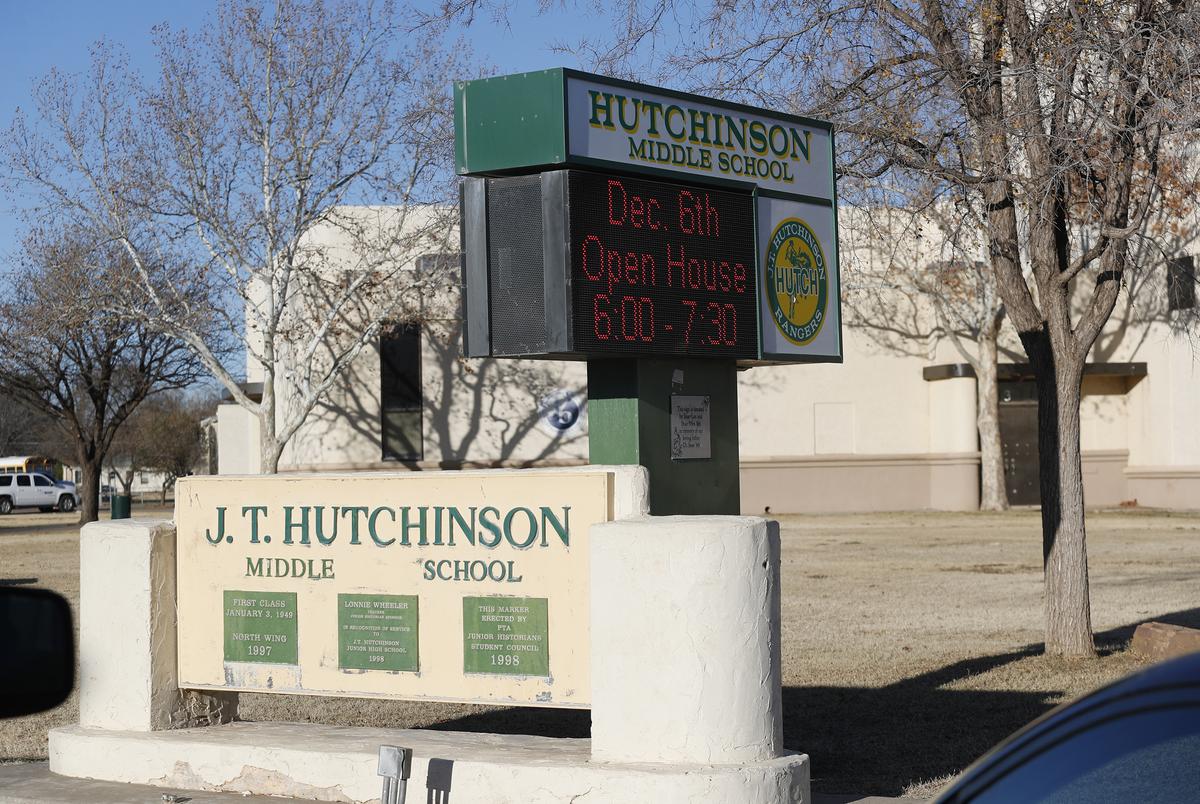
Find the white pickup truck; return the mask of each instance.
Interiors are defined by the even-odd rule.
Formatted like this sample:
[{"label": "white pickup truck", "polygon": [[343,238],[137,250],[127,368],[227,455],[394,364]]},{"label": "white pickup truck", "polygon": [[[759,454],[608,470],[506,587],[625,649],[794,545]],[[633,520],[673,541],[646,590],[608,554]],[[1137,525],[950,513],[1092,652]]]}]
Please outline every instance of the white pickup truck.
[{"label": "white pickup truck", "polygon": [[37,473],[10,473],[0,475],[0,514],[9,514],[14,508],[27,507],[36,507],[43,511],[52,511],[71,512],[79,505],[79,498],[73,488],[57,485],[50,477]]}]

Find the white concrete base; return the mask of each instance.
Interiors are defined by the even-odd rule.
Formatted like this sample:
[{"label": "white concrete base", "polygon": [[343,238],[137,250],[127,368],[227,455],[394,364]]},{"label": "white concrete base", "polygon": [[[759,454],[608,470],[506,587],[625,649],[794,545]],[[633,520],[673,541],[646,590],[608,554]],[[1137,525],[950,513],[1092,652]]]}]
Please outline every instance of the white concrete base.
[{"label": "white concrete base", "polygon": [[380,801],[379,746],[402,745],[415,753],[407,801],[434,804],[645,804],[810,804],[808,757],[781,749],[779,542],[777,525],[751,517],[645,517],[646,473],[638,467],[622,467],[609,502],[616,521],[594,525],[590,548],[592,597],[590,631],[593,740],[411,730],[370,729],[275,723],[223,723],[236,715],[236,696],[215,696],[180,688],[176,668],[176,538],[170,522],[93,523],[81,535],[81,724],[50,732],[50,768],[62,776],[203,792],[229,792],[368,804]]},{"label": "white concrete base", "polygon": [[614,762],[713,763],[762,762],[781,755],[782,723],[780,644],[779,544],[778,525],[756,517],[712,516],[670,516],[610,522],[593,527],[591,538],[591,654],[593,759]]},{"label": "white concrete base", "polygon": [[79,684],[80,724],[89,727],[143,731],[208,725],[231,720],[236,713],[237,695],[225,692],[205,693],[178,689],[176,657],[176,536],[174,526],[164,520],[95,521],[84,526],[80,535],[80,680]]},{"label": "white concrete base", "polygon": [[396,730],[275,723],[235,723],[204,728],[143,732],[64,727],[50,731],[50,770],[67,776],[163,786],[178,790],[243,792],[365,804],[379,801],[382,780],[376,774],[379,744],[412,747],[414,756],[407,800],[413,802],[516,804],[626,804],[782,804],[810,804],[808,756],[790,753],[768,760],[732,765],[613,763],[592,761],[589,740],[418,730]]}]

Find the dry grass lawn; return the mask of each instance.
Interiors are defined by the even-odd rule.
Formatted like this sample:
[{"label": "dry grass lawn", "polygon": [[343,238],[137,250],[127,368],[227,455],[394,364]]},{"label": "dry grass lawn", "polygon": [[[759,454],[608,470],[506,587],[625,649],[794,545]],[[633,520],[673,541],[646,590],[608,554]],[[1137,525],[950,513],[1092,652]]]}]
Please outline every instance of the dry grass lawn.
[{"label": "dry grass lawn", "polygon": [[[785,744],[810,754],[815,791],[926,795],[998,740],[1047,709],[1136,669],[1141,661],[1125,649],[1137,623],[1155,619],[1200,627],[1200,516],[1135,510],[1091,513],[1088,520],[1094,627],[1102,656],[1092,661],[1060,661],[1040,656],[1041,610],[1040,538],[1037,512],[1015,511],[999,515],[918,513],[782,517]],[[242,718],[468,730],[517,731],[586,737],[587,712],[520,709],[253,694],[242,696]],[[0,580],[30,577],[78,602],[77,532],[64,515],[19,514],[0,518]],[[47,728],[77,719],[74,699],[48,714],[0,723],[0,760],[45,758]]]}]

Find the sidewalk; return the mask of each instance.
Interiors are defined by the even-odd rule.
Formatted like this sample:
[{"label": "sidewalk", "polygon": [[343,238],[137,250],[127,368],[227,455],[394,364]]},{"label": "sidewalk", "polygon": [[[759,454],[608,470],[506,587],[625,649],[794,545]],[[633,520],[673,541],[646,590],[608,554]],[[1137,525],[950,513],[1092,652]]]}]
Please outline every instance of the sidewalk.
[{"label": "sidewalk", "polygon": [[50,773],[47,762],[0,765],[0,804],[161,804],[172,801],[176,804],[273,804],[299,800],[265,796],[252,796],[235,793],[217,793],[177,790],[148,786],[88,780],[60,776]]}]

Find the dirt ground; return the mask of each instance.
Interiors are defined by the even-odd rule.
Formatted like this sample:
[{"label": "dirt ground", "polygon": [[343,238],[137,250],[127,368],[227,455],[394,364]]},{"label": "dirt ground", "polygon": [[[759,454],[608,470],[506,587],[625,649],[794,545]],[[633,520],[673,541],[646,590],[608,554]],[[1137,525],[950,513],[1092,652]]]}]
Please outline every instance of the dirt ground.
[{"label": "dirt ground", "polygon": [[[1001,738],[1048,709],[1135,669],[1141,660],[1125,650],[1136,624],[1154,619],[1200,627],[1200,516],[1138,510],[1093,512],[1088,521],[1093,620],[1101,656],[1093,661],[1061,661],[1040,656],[1041,582],[1038,514],[1027,510],[998,515],[913,513],[782,517],[785,745],[810,754],[815,791],[926,795]],[[241,717],[250,720],[279,720],[586,736],[590,725],[585,712],[249,694],[241,696]],[[31,579],[78,602],[78,537],[69,515],[17,514],[0,518],[0,583]],[[0,762],[45,758],[47,729],[78,719],[75,698],[50,713],[0,723]],[[154,509],[141,509],[134,516],[155,515]]]}]

